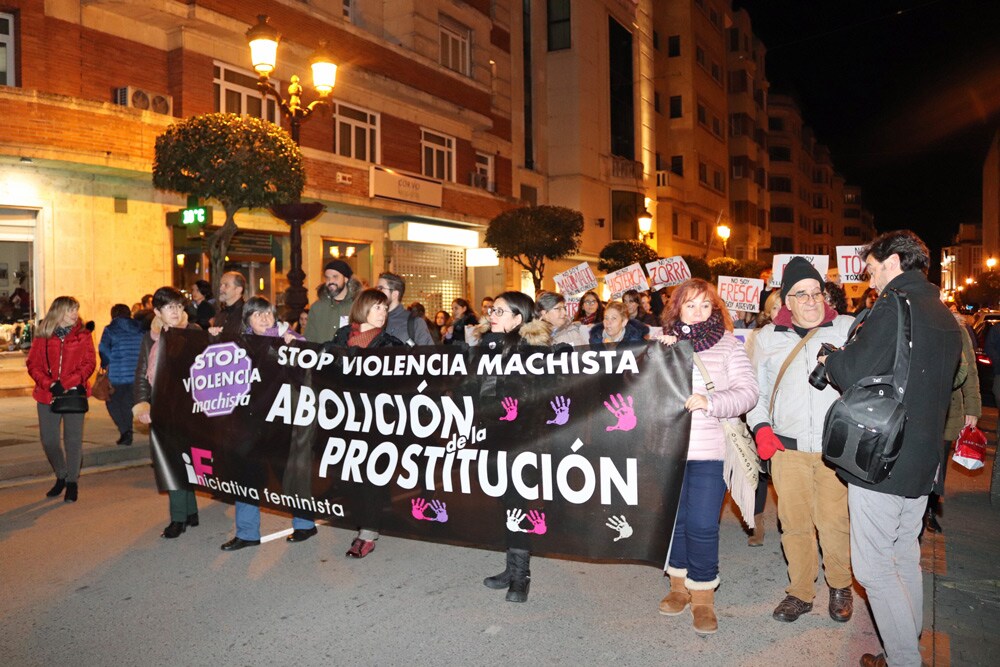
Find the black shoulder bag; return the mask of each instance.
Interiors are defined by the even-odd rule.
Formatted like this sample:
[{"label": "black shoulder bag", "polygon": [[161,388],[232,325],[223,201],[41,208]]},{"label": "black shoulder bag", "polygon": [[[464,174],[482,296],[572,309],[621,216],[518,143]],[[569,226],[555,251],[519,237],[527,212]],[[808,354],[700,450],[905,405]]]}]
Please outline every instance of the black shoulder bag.
[{"label": "black shoulder bag", "polygon": [[[58,414],[75,414],[89,412],[89,403],[84,385],[70,389],[66,389],[62,394],[53,394],[50,405],[51,412]],[[38,341],[44,345],[49,377],[53,377],[51,371],[51,364],[49,358],[47,340]],[[59,361],[59,377],[55,379],[61,382],[62,347],[66,343],[61,341]]]},{"label": "black shoulder bag", "polygon": [[897,309],[896,352],[892,375],[865,377],[853,384],[831,406],[825,418],[823,444],[824,458],[837,468],[868,483],[876,484],[889,477],[901,450],[906,420],[906,411],[902,401],[906,387],[910,363],[910,349],[912,344],[910,307],[906,294],[897,290],[890,290]]}]

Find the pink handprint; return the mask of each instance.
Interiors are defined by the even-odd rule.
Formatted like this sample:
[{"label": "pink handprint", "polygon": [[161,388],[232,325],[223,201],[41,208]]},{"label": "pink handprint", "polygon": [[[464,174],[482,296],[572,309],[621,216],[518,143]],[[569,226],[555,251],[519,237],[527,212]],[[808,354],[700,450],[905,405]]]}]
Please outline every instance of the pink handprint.
[{"label": "pink handprint", "polygon": [[421,498],[416,498],[410,501],[412,506],[411,511],[413,517],[419,520],[429,520],[424,514],[424,512],[428,506],[427,502]]},{"label": "pink handprint", "polygon": [[506,412],[505,416],[499,418],[500,421],[515,421],[518,415],[518,400],[511,397],[507,397],[502,400],[502,406]]},{"label": "pink handprint", "polygon": [[532,526],[530,530],[524,532],[541,535],[546,533],[547,527],[545,520],[545,514],[535,510],[528,511],[527,517]]},{"label": "pink handprint", "polygon": [[633,396],[627,396],[627,403],[620,393],[616,395],[614,394],[609,395],[610,403],[605,400],[604,405],[618,420],[615,425],[606,427],[606,431],[611,431],[616,430],[629,431],[636,427],[637,422],[633,407]]}]

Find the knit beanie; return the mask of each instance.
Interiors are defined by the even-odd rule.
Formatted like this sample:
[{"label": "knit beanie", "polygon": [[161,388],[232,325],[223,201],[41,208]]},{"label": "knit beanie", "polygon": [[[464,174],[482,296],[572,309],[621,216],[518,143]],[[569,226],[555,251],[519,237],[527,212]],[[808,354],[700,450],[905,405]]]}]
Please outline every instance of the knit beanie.
[{"label": "knit beanie", "polygon": [[799,256],[794,256],[785,267],[782,276],[780,293],[783,301],[784,302],[788,293],[795,284],[804,279],[815,279],[822,289],[824,283],[823,279],[813,265],[806,259]]},{"label": "knit beanie", "polygon": [[353,276],[353,271],[347,263],[339,259],[335,259],[327,263],[324,267],[324,271],[329,270],[333,270],[338,272],[348,280]]}]

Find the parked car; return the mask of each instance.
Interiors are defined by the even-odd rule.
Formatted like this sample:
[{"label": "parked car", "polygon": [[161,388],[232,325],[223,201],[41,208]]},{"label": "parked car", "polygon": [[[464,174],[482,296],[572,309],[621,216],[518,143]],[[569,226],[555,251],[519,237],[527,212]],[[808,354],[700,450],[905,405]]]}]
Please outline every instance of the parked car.
[{"label": "parked car", "polygon": [[997,407],[997,401],[993,393],[993,378],[994,372],[991,361],[984,351],[986,337],[989,331],[1000,319],[985,319],[974,325],[973,330],[975,334],[974,341],[977,370],[979,377],[979,382],[983,405],[991,407]]}]

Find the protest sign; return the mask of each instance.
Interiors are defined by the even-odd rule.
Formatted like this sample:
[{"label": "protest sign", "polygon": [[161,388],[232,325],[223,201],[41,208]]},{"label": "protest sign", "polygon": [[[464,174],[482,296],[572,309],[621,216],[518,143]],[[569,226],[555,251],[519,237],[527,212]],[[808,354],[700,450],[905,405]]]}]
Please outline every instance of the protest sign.
[{"label": "protest sign", "polygon": [[760,294],[763,289],[763,280],[754,278],[726,276],[718,276],[718,294],[730,310],[737,311],[759,312],[759,306]]},{"label": "protest sign", "polygon": [[[497,550],[506,549],[510,532],[527,534],[532,554],[635,562],[663,567],[683,478],[690,431],[690,414],[683,408],[691,381],[692,358],[690,345],[559,350],[526,347],[513,350],[441,347],[345,349],[250,335],[232,341],[244,355],[227,354],[193,381],[190,370],[200,356],[213,352],[206,332],[171,329],[160,340],[152,402],[151,451],[162,489],[196,488],[224,498],[317,517],[343,529],[364,526],[402,537]],[[195,384],[229,397],[230,414],[207,410],[194,399]]]},{"label": "protest sign", "polygon": [[562,294],[567,295],[574,295],[598,288],[598,282],[595,275],[587,262],[584,262],[561,273],[556,274],[553,279]]},{"label": "protest sign", "polygon": [[838,271],[841,283],[868,283],[868,277],[865,262],[861,259],[859,251],[866,246],[848,245],[850,246],[837,246]]},{"label": "protest sign", "polygon": [[782,275],[785,267],[792,258],[798,256],[803,258],[810,262],[819,273],[823,281],[826,281],[829,267],[829,256],[825,255],[791,254],[780,254],[773,257],[772,272],[770,287],[780,287]]},{"label": "protest sign", "polygon": [[655,290],[664,287],[678,285],[691,278],[690,269],[682,256],[674,256],[645,264],[649,275],[651,288]]},{"label": "protest sign", "polygon": [[605,275],[604,280],[611,293],[611,299],[620,299],[623,293],[633,289],[640,292],[649,291],[649,285],[641,266],[637,263],[631,265]]},{"label": "protest sign", "polygon": [[567,316],[570,321],[574,319],[579,309],[581,297],[579,296],[568,297],[568,296],[564,298],[567,311]]}]

